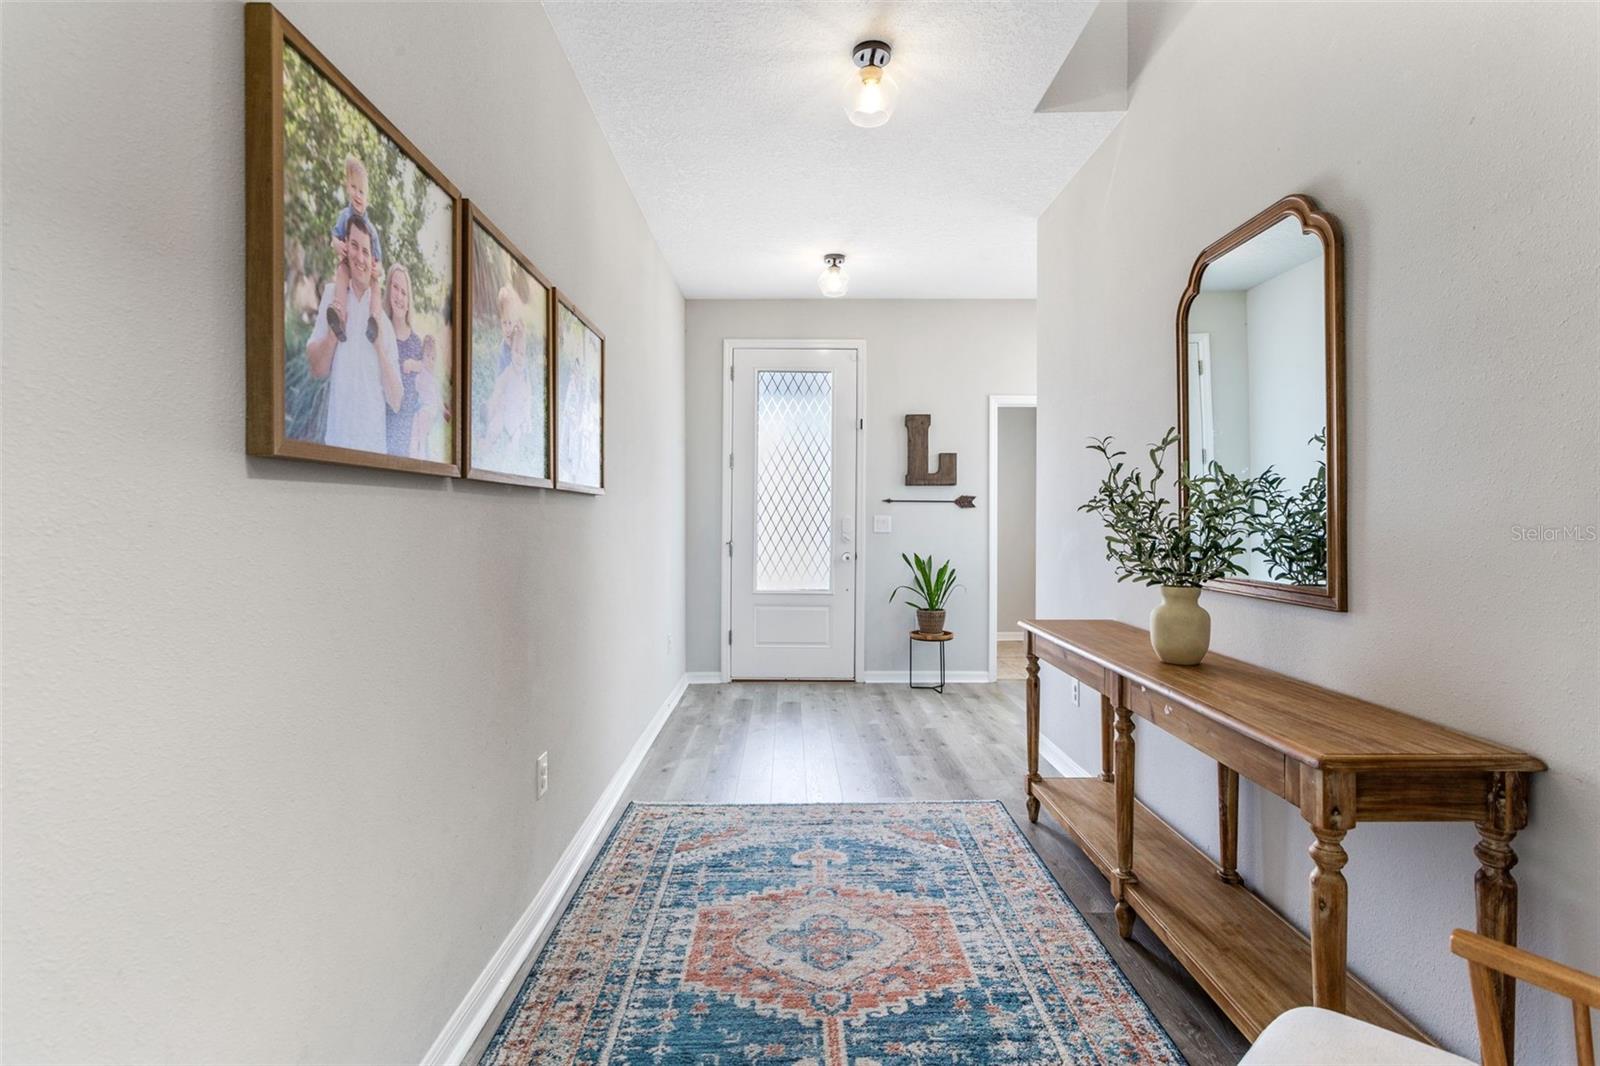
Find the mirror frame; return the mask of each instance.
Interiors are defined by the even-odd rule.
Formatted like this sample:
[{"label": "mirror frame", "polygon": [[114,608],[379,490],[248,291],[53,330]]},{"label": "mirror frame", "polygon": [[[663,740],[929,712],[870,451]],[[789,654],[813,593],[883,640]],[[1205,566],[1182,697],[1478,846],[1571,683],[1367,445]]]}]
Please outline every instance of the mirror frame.
[{"label": "mirror frame", "polygon": [[[1189,307],[1200,291],[1202,277],[1209,264],[1287,218],[1297,218],[1304,232],[1320,238],[1324,254],[1324,295],[1328,575],[1327,586],[1295,586],[1250,578],[1230,577],[1207,582],[1206,589],[1341,612],[1348,611],[1346,536],[1346,414],[1344,383],[1344,291],[1342,239],[1335,217],[1322,211],[1310,196],[1297,194],[1286,196],[1205,248],[1195,261],[1178,308],[1176,321],[1179,460],[1186,470],[1189,453],[1187,345]],[[1180,482],[1179,505],[1181,513],[1186,504]]]}]

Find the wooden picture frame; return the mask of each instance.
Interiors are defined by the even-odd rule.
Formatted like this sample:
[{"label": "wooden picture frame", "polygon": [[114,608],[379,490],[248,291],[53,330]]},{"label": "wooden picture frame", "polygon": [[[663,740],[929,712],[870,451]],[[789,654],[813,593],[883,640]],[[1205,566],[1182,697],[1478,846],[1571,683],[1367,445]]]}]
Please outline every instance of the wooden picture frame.
[{"label": "wooden picture frame", "polygon": [[[1342,237],[1336,218],[1320,209],[1310,196],[1294,193],[1281,199],[1203,249],[1194,263],[1176,315],[1176,357],[1178,408],[1179,461],[1186,464],[1189,456],[1188,323],[1189,309],[1200,291],[1203,273],[1211,263],[1286,219],[1296,218],[1304,233],[1317,236],[1323,245],[1324,379],[1326,413],[1327,582],[1325,586],[1279,584],[1259,579],[1232,577],[1206,582],[1207,589],[1340,612],[1348,611],[1347,566],[1347,500],[1344,278]],[[1184,507],[1184,493],[1179,485],[1179,507]]]},{"label": "wooden picture frame", "polygon": [[[246,450],[248,454],[449,476],[460,474],[461,298],[461,197],[455,186],[301,33],[269,3],[249,3],[245,8],[246,332]],[[322,218],[309,209],[290,221],[286,201],[290,183],[286,168],[286,140],[285,65],[302,63],[371,125],[371,132],[357,128],[367,144],[378,146],[377,158],[362,162],[353,143],[332,145],[325,154],[304,156],[319,164],[321,177],[312,185],[298,159],[295,179],[305,187],[326,188],[329,165],[351,182],[351,159],[365,189],[369,172],[390,159],[409,178],[409,163],[433,185],[420,187],[421,207],[386,194],[386,219],[405,217],[414,223],[414,261],[404,264],[411,304],[421,304],[412,288],[412,274],[426,276],[431,290],[444,290],[421,314],[436,326],[429,338],[447,332],[446,343],[429,345],[449,367],[448,388],[438,388],[437,375],[430,370],[425,407],[426,431],[404,442],[401,408],[390,403],[393,378],[377,370],[384,424],[383,451],[327,443],[330,431],[348,439],[372,440],[372,403],[365,390],[340,383],[341,396],[358,395],[359,417],[329,419],[333,385],[309,385],[318,375],[303,351],[317,341],[318,322],[326,321],[331,280],[318,287],[314,276],[303,268],[310,259],[338,260],[314,235],[303,241],[288,237],[286,223],[332,242],[335,217]],[[295,332],[308,331],[299,356],[292,361],[285,348],[293,317]],[[384,330],[399,351],[386,313],[370,350],[382,350]],[[285,389],[289,365],[303,381],[292,404]],[[385,292],[394,276],[396,255],[382,255]],[[401,378],[404,401],[410,403],[423,384]],[[361,213],[381,235],[376,200]],[[331,382],[343,342],[339,342],[322,375]],[[355,316],[381,295],[373,285]],[[435,263],[441,243],[449,248],[449,264]],[[352,321],[345,332],[353,338],[367,331]],[[398,241],[387,241],[386,253],[399,253]],[[404,325],[411,329],[412,309],[407,308]],[[344,154],[337,164],[327,158],[336,151]],[[320,413],[307,417],[306,410],[320,405]],[[381,306],[370,317],[378,326]],[[348,191],[343,202],[354,210]],[[431,254],[424,252],[424,229]],[[359,433],[345,430],[354,421]]]},{"label": "wooden picture frame", "polygon": [[[556,473],[555,489],[601,496],[604,492],[605,390],[606,342],[604,333],[561,290],[557,289],[554,312],[555,320],[552,331],[555,356],[553,360],[555,386],[553,396],[556,444],[553,453]],[[587,420],[591,416],[575,411],[571,397],[573,386],[562,374],[563,362],[564,313],[569,314],[579,324],[598,339],[598,367],[595,394],[595,409],[592,414],[596,448],[594,468],[598,475],[593,480],[571,476],[563,477],[563,451],[572,452],[572,440],[563,440],[564,416],[569,415]],[[586,431],[587,425],[578,428]]]},{"label": "wooden picture frame", "polygon": [[[463,446],[465,478],[532,487],[552,488],[555,484],[555,357],[556,287],[506,235],[486,217],[475,201],[464,200],[463,223],[463,303],[466,309],[462,322],[463,345],[462,374],[464,399],[460,421]],[[515,285],[514,277],[503,281],[483,276],[484,266],[478,244],[481,235],[508,255],[510,266],[526,273],[528,285],[543,287],[542,309],[532,317],[543,327],[538,347],[543,359],[542,383],[543,474],[520,473],[499,468],[506,464],[485,454],[475,456],[474,447],[481,446],[478,433],[479,407],[494,402],[493,387],[478,372],[475,359],[475,339],[480,333],[480,320],[499,318],[498,294],[486,308],[488,286]]]}]

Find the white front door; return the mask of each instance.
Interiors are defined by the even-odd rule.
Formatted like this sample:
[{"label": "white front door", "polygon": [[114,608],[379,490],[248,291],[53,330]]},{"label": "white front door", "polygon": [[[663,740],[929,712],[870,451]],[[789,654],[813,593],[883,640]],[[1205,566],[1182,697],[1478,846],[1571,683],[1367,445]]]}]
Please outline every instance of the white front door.
[{"label": "white front door", "polygon": [[854,679],[855,667],[857,351],[849,349],[734,348],[732,355],[731,556],[731,676],[746,679]]}]

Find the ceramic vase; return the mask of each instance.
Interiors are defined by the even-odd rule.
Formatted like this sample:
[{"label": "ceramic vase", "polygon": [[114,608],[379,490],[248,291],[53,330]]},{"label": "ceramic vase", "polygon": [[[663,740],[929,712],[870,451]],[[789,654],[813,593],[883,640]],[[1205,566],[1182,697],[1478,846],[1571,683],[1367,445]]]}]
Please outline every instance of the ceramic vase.
[{"label": "ceramic vase", "polygon": [[1201,589],[1194,587],[1161,586],[1162,602],[1152,610],[1149,621],[1151,643],[1158,657],[1164,662],[1176,665],[1195,665],[1201,662],[1209,647],[1211,621],[1209,613],[1197,603]]}]

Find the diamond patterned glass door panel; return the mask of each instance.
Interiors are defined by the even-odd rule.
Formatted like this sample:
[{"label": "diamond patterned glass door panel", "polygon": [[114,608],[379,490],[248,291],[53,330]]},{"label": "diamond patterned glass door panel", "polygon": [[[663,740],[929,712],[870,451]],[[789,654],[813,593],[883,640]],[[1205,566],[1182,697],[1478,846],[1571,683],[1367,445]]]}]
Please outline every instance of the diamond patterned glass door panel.
[{"label": "diamond patterned glass door panel", "polygon": [[756,392],[755,553],[755,591],[762,592],[828,591],[831,587],[833,376],[831,371],[761,371],[757,373]]}]

